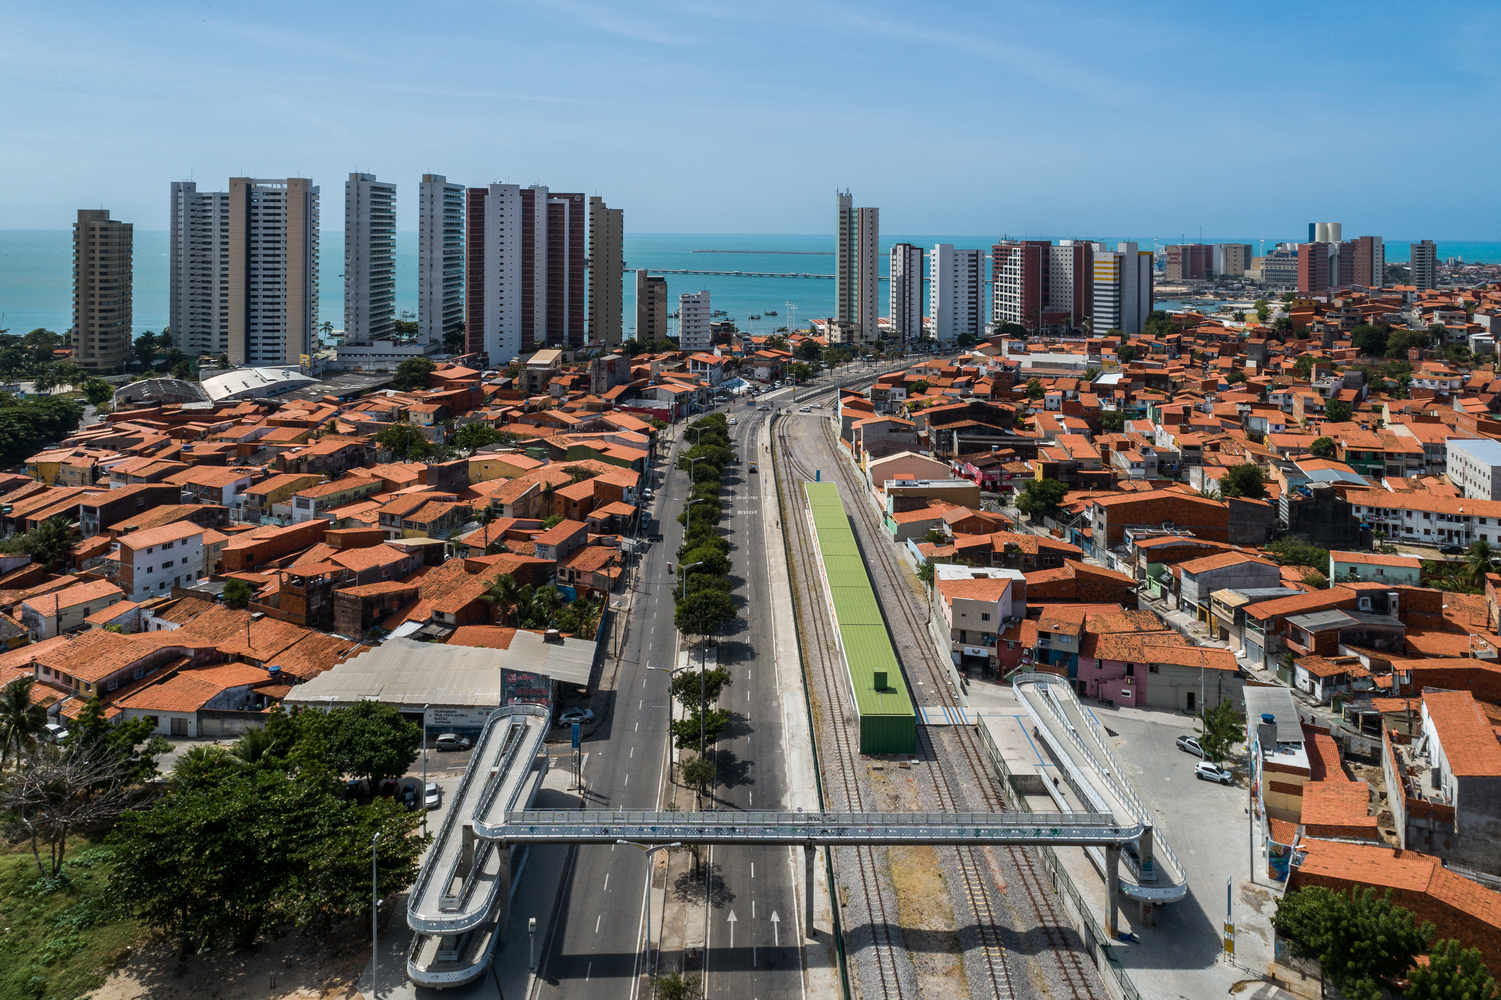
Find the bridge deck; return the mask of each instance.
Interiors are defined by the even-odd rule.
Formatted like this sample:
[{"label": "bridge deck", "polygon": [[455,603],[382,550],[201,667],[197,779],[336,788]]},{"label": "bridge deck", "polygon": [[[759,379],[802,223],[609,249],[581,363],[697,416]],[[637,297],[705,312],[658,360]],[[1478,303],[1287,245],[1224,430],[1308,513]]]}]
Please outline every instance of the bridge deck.
[{"label": "bridge deck", "polygon": [[1120,825],[1109,815],[1064,813],[1042,816],[1026,813],[799,813],[739,811],[700,812],[656,812],[541,810],[512,812],[499,835],[509,844],[540,843],[614,843],[619,840],[653,843],[814,845],[837,844],[1006,844],[1117,845],[1137,839],[1143,830],[1140,825]]},{"label": "bridge deck", "polygon": [[[535,706],[515,706],[498,709],[488,720],[410,897],[407,922],[413,930],[430,933],[455,934],[470,930],[489,919],[498,893],[510,887],[501,883],[508,876],[509,866],[491,841],[478,832],[479,816],[512,809],[529,776],[549,723],[549,710]],[[466,837],[465,826],[475,826],[474,835]]]},{"label": "bridge deck", "polygon": [[[1012,683],[1018,697],[1036,727],[1038,735],[1070,778],[1073,790],[1091,807],[1107,813],[1116,823],[1142,831],[1154,823],[1151,812],[1142,801],[1110,747],[1101,726],[1080,705],[1067,678],[1045,673],[1017,674]],[[1150,866],[1140,864],[1140,840],[1126,853],[1120,876],[1120,890],[1130,898],[1161,903],[1180,899],[1187,893],[1186,875],[1161,830],[1152,829]],[[1104,857],[1094,858],[1101,871],[1105,870]]]}]

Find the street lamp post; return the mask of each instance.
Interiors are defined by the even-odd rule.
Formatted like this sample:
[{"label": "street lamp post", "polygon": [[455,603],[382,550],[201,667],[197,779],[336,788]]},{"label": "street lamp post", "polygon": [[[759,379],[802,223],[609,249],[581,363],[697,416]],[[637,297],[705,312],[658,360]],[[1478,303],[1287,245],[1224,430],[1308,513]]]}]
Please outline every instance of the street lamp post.
[{"label": "street lamp post", "polygon": [[429,704],[424,704],[423,709],[422,736],[422,752],[423,774],[422,787],[420,793],[422,797],[422,817],[424,836],[427,832],[427,815],[426,798],[428,743],[427,736],[427,724]]},{"label": "street lamp post", "polygon": [[708,498],[689,498],[679,502],[685,502],[685,537],[691,525],[691,505],[698,502],[703,502]]},{"label": "street lamp post", "polygon": [[649,846],[620,838],[616,844],[633,846],[644,851],[648,867],[648,880],[646,896],[646,922],[645,945],[646,950],[645,963],[647,967],[647,974],[650,975],[651,954],[651,933],[652,929],[651,906],[652,876],[652,854],[659,850],[681,846],[681,842],[675,842],[653,846]]},{"label": "street lamp post", "polygon": [[378,997],[378,954],[377,950],[378,936],[377,843],[381,835],[378,831],[372,838],[372,948],[371,971],[372,980],[371,989],[372,997]]}]

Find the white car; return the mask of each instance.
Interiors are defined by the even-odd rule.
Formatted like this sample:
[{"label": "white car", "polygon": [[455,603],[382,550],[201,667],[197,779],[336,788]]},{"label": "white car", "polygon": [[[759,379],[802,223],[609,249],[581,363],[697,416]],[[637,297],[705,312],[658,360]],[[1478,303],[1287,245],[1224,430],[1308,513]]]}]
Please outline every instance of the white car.
[{"label": "white car", "polygon": [[737,418],[732,416],[728,418],[728,425],[737,425]]},{"label": "white car", "polygon": [[1213,781],[1228,786],[1233,784],[1234,778],[1232,772],[1227,769],[1208,761],[1200,761],[1195,768],[1195,777],[1201,780]]},{"label": "white car", "polygon": [[439,809],[442,802],[442,792],[439,786],[434,782],[429,782],[425,785],[424,798],[424,808],[429,811]]}]

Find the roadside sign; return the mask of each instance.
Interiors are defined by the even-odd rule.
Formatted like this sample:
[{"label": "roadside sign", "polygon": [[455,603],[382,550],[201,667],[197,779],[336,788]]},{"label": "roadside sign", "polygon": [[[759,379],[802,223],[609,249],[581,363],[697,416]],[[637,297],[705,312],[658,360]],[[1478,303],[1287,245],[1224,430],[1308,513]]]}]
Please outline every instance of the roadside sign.
[{"label": "roadside sign", "polygon": [[581,744],[581,724],[575,721],[572,725],[572,748],[576,750],[580,748]]},{"label": "roadside sign", "polygon": [[1229,956],[1233,956],[1235,952],[1235,944],[1234,940],[1235,930],[1235,924],[1227,921],[1223,923],[1224,943],[1224,951]]}]

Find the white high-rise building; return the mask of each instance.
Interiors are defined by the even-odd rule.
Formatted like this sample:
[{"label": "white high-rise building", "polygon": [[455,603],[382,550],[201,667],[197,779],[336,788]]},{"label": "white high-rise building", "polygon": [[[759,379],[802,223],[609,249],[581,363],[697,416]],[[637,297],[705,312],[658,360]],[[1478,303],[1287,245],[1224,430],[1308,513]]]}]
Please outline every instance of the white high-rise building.
[{"label": "white high-rise building", "polygon": [[853,206],[852,196],[847,191],[838,195],[836,226],[836,308],[831,339],[838,343],[871,343],[878,337],[878,296],[879,210],[875,208],[858,208]]},{"label": "white high-rise building", "polygon": [[465,188],[461,185],[448,183],[443,175],[423,174],[419,192],[418,306],[418,342],[425,345],[442,344],[449,339],[461,341],[464,329],[465,219]]},{"label": "white high-rise building", "polygon": [[960,334],[969,334],[978,338],[983,335],[985,324],[984,291],[985,251],[978,249],[957,249],[951,244],[937,243],[930,254],[929,313],[933,334],[942,349],[953,348]]},{"label": "white high-rise building", "polygon": [[188,355],[229,353],[229,194],[225,192],[198,192],[195,182],[172,182],[169,241],[169,327],[175,343]]},{"label": "white high-rise building", "polygon": [[396,184],[378,181],[374,174],[351,173],[346,181],[345,200],[344,284],[344,342],[348,345],[369,345],[378,340],[390,340],[394,334],[395,270]]},{"label": "white high-rise building", "polygon": [[1129,334],[1140,334],[1153,305],[1153,256],[1151,251],[1141,251],[1135,242],[1120,242],[1116,251],[1106,251],[1103,243],[1095,246],[1093,288],[1093,331],[1096,336],[1114,328]]},{"label": "white high-rise building", "polygon": [[710,292],[705,290],[695,293],[683,293],[679,295],[678,328],[680,349],[686,351],[708,351],[712,346]]},{"label": "white high-rise building", "polygon": [[490,184],[484,201],[483,292],[483,328],[480,349],[487,355],[492,365],[501,366],[521,355],[523,342],[522,317],[522,188],[515,184]]},{"label": "white high-rise building", "polygon": [[921,247],[906,243],[896,243],[890,247],[889,313],[891,325],[890,333],[898,345],[905,347],[922,339],[923,293],[923,251]]},{"label": "white high-rise building", "polygon": [[229,190],[228,309],[228,356],[232,365],[254,366],[295,365],[315,348],[318,325],[318,286],[319,188],[306,178],[266,179],[231,177]]}]

